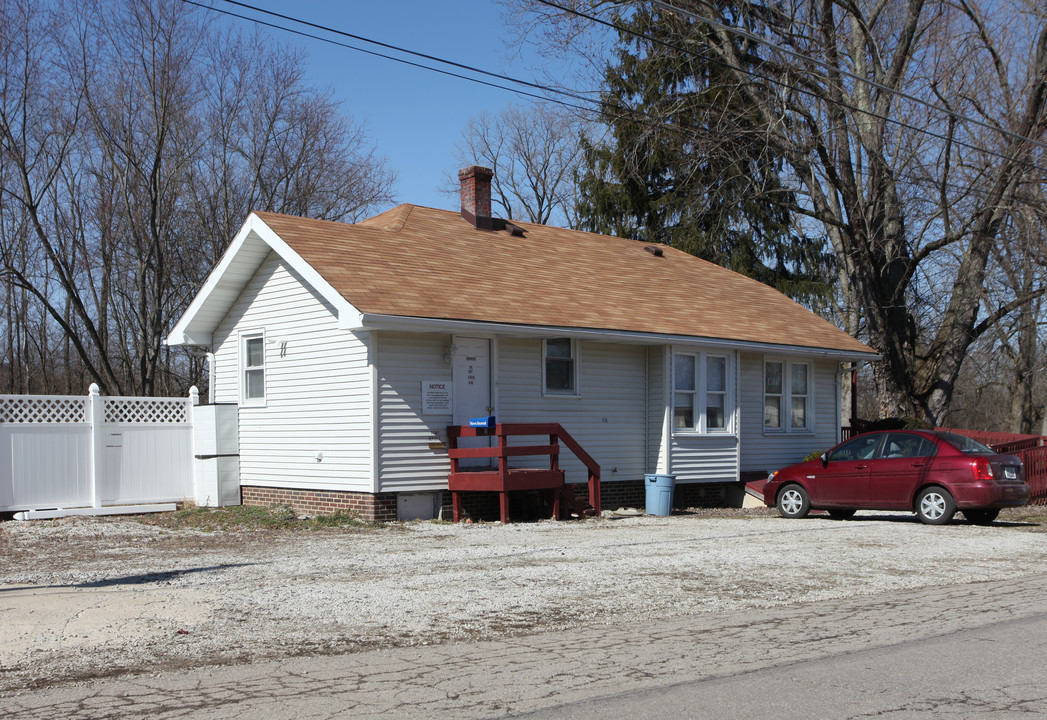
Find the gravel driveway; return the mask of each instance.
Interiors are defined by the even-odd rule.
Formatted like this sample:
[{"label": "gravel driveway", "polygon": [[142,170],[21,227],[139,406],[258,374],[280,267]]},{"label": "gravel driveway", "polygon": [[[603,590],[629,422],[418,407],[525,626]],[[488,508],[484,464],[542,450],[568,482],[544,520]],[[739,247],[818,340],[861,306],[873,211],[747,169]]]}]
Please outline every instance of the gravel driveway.
[{"label": "gravel driveway", "polygon": [[626,625],[643,620],[714,612],[736,614],[750,609],[926,586],[997,580],[1040,571],[1047,559],[1044,513],[1009,511],[991,528],[957,522],[943,527],[922,526],[909,515],[862,513],[846,523],[816,517],[792,522],[759,510],[528,524],[455,525],[423,522],[365,528],[306,531],[199,531],[158,527],[127,519],[70,518],[58,521],[0,524],[0,603],[6,636],[0,648],[0,692],[104,675],[309,654],[340,653],[379,646],[434,644],[605,624]]}]

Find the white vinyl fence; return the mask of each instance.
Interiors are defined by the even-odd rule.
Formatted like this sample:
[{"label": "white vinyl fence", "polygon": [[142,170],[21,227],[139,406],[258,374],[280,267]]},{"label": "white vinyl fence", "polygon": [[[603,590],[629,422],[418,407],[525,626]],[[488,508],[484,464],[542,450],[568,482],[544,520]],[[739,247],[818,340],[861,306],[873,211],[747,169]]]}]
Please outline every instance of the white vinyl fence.
[{"label": "white vinyl fence", "polygon": [[195,386],[187,398],[102,397],[93,384],[87,397],[0,395],[0,511],[13,511],[90,508],[175,502],[194,497],[193,408],[199,401]]}]

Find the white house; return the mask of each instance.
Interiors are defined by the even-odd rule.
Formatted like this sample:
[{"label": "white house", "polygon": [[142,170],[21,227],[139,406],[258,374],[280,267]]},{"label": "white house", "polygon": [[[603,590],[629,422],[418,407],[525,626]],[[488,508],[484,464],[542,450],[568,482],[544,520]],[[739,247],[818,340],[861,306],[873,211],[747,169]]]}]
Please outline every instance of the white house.
[{"label": "white house", "polygon": [[[168,338],[169,344],[202,346],[210,351],[213,400],[238,405],[240,487],[244,504],[285,502],[305,512],[350,508],[373,520],[431,513],[443,505],[448,473],[447,426],[490,414],[502,422],[560,422],[601,466],[604,504],[642,504],[645,473],[673,474],[683,500],[738,484],[746,474],[776,468],[839,441],[841,364],[876,357],[869,348],[768,286],[666,246],[490,217],[490,170],[475,167],[462,171],[462,213],[404,204],[355,225],[253,212]],[[586,481],[583,467],[566,454],[561,461],[569,484]]]}]

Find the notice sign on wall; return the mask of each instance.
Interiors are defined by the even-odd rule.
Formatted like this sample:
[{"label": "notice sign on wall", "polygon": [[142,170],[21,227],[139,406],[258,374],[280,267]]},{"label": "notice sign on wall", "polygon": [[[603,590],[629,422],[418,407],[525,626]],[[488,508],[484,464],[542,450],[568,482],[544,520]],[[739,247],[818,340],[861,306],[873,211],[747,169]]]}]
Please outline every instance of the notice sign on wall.
[{"label": "notice sign on wall", "polygon": [[448,381],[422,381],[422,414],[451,414],[451,395],[452,383]]}]

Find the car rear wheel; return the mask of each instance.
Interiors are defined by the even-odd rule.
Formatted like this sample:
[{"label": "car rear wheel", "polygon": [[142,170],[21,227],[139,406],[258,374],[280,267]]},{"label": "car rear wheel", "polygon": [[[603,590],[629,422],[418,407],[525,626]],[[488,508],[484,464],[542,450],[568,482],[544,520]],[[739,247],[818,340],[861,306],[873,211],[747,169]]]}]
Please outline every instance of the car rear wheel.
[{"label": "car rear wheel", "polygon": [[955,514],[956,508],[954,500],[949,492],[939,487],[930,487],[921,491],[916,500],[915,511],[919,519],[926,524],[941,525],[949,522]]},{"label": "car rear wheel", "polygon": [[799,485],[791,484],[782,489],[778,497],[777,506],[781,515],[786,518],[802,518],[807,516],[810,510],[810,501],[808,493]]},{"label": "car rear wheel", "polygon": [[962,513],[967,520],[972,524],[979,525],[990,525],[997,519],[1000,509],[971,509],[969,510],[963,510]]},{"label": "car rear wheel", "polygon": [[829,509],[828,513],[830,517],[835,520],[846,520],[851,518],[855,515],[856,511],[855,509]]}]

